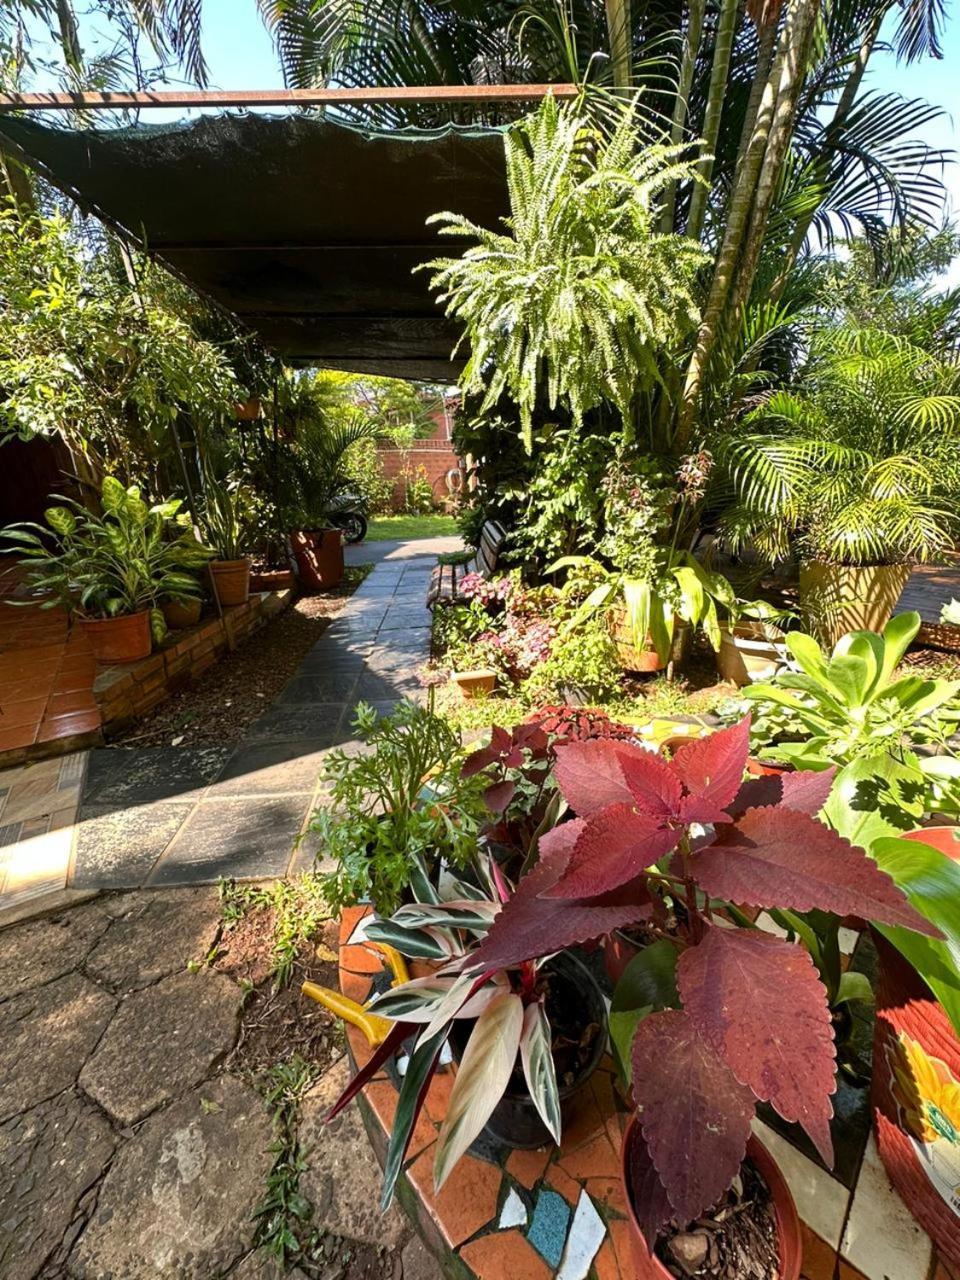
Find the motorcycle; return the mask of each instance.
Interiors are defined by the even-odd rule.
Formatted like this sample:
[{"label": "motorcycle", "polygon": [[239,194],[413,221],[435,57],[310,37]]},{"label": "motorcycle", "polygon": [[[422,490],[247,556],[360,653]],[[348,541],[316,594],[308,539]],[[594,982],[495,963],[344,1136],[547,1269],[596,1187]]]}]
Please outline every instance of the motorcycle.
[{"label": "motorcycle", "polygon": [[355,544],[363,541],[367,534],[368,522],[364,507],[364,499],[356,493],[345,493],[335,498],[328,513],[329,523],[343,532],[345,541],[349,544]]}]

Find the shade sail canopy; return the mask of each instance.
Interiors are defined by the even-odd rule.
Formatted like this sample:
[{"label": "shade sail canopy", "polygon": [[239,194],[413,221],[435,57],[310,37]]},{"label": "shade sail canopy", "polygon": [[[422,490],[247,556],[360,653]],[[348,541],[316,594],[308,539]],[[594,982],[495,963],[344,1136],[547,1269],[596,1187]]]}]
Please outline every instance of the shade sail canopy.
[{"label": "shade sail canopy", "polygon": [[209,116],[185,123],[77,130],[44,125],[23,117],[0,117],[0,145],[11,144],[82,204],[128,233],[199,290],[227,308],[289,362],[448,382],[461,367],[450,358],[459,333],[432,298],[426,274],[412,269],[440,252],[454,252],[457,241],[442,241],[425,220],[436,211],[453,210],[491,228],[508,209],[501,131],[451,126],[439,131],[371,132],[315,116],[268,116],[241,113]]}]

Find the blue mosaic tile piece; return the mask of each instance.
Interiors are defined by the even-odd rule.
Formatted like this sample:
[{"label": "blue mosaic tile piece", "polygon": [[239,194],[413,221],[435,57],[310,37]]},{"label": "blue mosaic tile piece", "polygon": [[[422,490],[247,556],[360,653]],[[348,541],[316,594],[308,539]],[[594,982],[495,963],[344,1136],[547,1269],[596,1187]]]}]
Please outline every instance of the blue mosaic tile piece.
[{"label": "blue mosaic tile piece", "polygon": [[556,1192],[544,1189],[539,1192],[529,1230],[526,1238],[552,1269],[557,1269],[562,1257],[571,1215],[571,1210],[565,1199]]}]

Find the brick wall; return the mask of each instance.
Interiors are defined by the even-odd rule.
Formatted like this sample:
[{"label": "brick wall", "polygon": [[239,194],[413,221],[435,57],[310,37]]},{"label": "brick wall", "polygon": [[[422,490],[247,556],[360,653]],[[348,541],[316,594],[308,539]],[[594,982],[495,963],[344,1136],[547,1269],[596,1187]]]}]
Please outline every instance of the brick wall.
[{"label": "brick wall", "polygon": [[216,617],[204,620],[195,627],[170,633],[161,649],[137,663],[107,667],[97,673],[93,692],[101,713],[104,735],[109,739],[152,710],[174,692],[202,674],[224,654],[292,602],[293,590],[251,595],[246,604],[224,609],[223,619]]},{"label": "brick wall", "polygon": [[407,454],[393,448],[378,446],[378,452],[387,477],[395,480],[394,495],[394,506],[398,507],[402,500],[401,486],[397,478],[405,463],[415,472],[423,466],[433,489],[435,502],[440,506],[452,495],[446,481],[447,473],[452,470],[463,473],[462,464],[448,440],[444,439],[417,440]]}]

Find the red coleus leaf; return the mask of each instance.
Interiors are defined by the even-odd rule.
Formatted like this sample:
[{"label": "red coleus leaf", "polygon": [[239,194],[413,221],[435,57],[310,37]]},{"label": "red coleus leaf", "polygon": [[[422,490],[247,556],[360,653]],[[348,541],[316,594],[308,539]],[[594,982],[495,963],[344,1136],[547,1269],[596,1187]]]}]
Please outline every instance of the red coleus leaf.
[{"label": "red coleus leaf", "polygon": [[676,846],[681,832],[665,826],[659,818],[637,813],[629,805],[613,804],[588,818],[573,845],[565,872],[541,895],[550,898],[582,898],[608,892],[634,879],[653,863]]},{"label": "red coleus leaf", "polygon": [[624,744],[603,739],[572,743],[557,750],[554,771],[557,783],[564,798],[576,814],[585,817],[611,804],[634,804],[634,796],[624,777],[620,757]]},{"label": "red coleus leaf", "polygon": [[638,1125],[632,1133],[628,1162],[629,1192],[638,1223],[644,1236],[648,1249],[652,1253],[659,1231],[673,1218],[673,1210],[652,1160],[641,1129]]},{"label": "red coleus leaf", "polygon": [[470,966],[488,970],[508,967],[582,943],[647,917],[651,909],[645,885],[634,883],[591,898],[569,899],[551,899],[538,896],[555,884],[565,871],[574,843],[586,824],[577,819],[562,825],[540,839],[540,861],[520,882],[515,892],[496,917],[484,940],[471,959]]},{"label": "red coleus leaf", "polygon": [[648,750],[627,744],[619,747],[618,758],[623,775],[637,808],[643,813],[662,818],[672,818],[678,814],[683,792],[680,777],[666,761]]},{"label": "red coleus leaf", "polygon": [[891,878],[863,852],[812,817],[781,806],[748,809],[736,823],[719,828],[717,842],[694,853],[690,863],[693,876],[708,894],[733,902],[806,911],[815,908],[841,915],[854,914],[883,923],[902,926],[934,937],[942,936],[938,929],[917,912]]},{"label": "red coleus leaf", "polygon": [[739,817],[749,808],[777,805],[813,816],[817,814],[826,802],[836,773],[836,767],[821,771],[806,771],[788,772],[749,779],[742,784],[735,799],[728,809],[732,817]]},{"label": "red coleus leaf", "polygon": [[750,720],[749,715],[735,725],[679,747],[673,759],[672,766],[689,793],[681,803],[680,818],[686,822],[710,823],[729,820],[725,809],[734,799],[739,790],[748,759]]},{"label": "red coleus leaf", "polygon": [[484,793],[484,800],[488,808],[495,813],[502,813],[510,803],[516,791],[516,782],[509,779],[489,786]]},{"label": "red coleus leaf", "polygon": [[801,946],[756,931],[711,927],[698,945],[682,952],[677,964],[677,981],[682,1003],[701,1036],[727,1064],[737,1078],[788,1121],[801,1123],[827,1164],[832,1165],[831,1119],[836,1066],[832,1024],[826,993],[808,952]]},{"label": "red coleus leaf", "polygon": [[686,1010],[667,1010],[649,1015],[638,1026],[632,1047],[633,1090],[638,1116],[651,1157],[678,1221],[684,1225],[714,1204],[732,1183],[744,1156],[755,1105],[754,1096],[699,1033],[692,1017]]},{"label": "red coleus leaf", "polygon": [[471,753],[465,760],[461,770],[461,776],[467,779],[493,764],[499,762],[509,767],[515,767],[522,763],[522,754],[517,748],[511,733],[499,726],[492,726],[490,744]]}]

